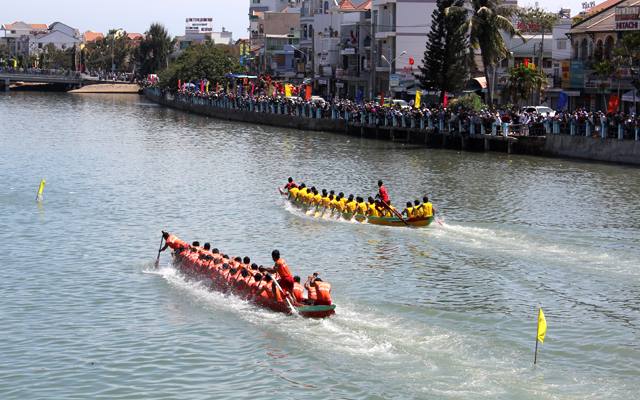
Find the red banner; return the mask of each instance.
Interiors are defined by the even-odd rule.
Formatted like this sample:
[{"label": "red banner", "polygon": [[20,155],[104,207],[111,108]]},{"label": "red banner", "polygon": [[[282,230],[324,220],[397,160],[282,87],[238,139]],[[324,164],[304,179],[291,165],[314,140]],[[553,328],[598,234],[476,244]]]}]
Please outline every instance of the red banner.
[{"label": "red banner", "polygon": [[620,98],[616,95],[611,93],[610,97],[607,112],[610,113],[616,113],[620,102]]}]

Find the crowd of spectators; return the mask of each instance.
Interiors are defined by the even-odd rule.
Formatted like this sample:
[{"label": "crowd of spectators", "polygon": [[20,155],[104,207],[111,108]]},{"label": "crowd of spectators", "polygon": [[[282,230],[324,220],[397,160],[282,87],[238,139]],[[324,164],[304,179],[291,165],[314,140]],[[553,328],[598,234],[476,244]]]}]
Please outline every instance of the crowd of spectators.
[{"label": "crowd of spectators", "polygon": [[[290,115],[317,118],[341,118],[352,122],[413,128],[444,130],[452,134],[504,134],[505,124],[508,135],[521,135],[536,136],[552,133],[600,136],[609,137],[635,139],[640,122],[635,114],[627,115],[623,112],[615,113],[588,112],[583,109],[577,109],[572,112],[559,111],[554,115],[525,111],[516,107],[508,108],[484,108],[478,111],[461,108],[453,109],[434,102],[423,103],[418,107],[414,107],[413,100],[406,106],[395,105],[369,101],[356,102],[348,99],[323,100],[314,96],[310,99],[294,96],[285,97],[283,93],[269,94],[268,89],[254,89],[252,94],[247,90],[242,91],[224,90],[200,91],[200,85],[180,89],[162,90],[163,95],[171,94],[174,99],[208,105],[260,112],[285,113]],[[155,87],[155,82],[144,80],[141,85],[148,87]]]}]

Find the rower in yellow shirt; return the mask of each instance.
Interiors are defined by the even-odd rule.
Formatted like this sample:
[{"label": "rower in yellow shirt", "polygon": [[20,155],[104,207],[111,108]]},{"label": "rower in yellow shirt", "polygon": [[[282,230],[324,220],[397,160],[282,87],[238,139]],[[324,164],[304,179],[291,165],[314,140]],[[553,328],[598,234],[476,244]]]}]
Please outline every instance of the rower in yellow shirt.
[{"label": "rower in yellow shirt", "polygon": [[345,206],[345,212],[352,214],[354,214],[357,207],[357,204],[354,198],[353,194],[351,194],[348,199]]},{"label": "rower in yellow shirt", "polygon": [[414,210],[411,202],[410,201],[406,203],[406,207],[405,210],[402,211],[401,215],[406,215],[408,219],[409,218],[413,218],[414,216]]},{"label": "rower in yellow shirt", "polygon": [[301,183],[299,192],[298,193],[296,200],[300,202],[304,202],[304,199],[306,199],[308,189],[307,189],[305,184],[303,183]]},{"label": "rower in yellow shirt", "polygon": [[369,217],[380,217],[380,213],[377,208],[376,205],[375,200],[371,197],[368,198],[369,203],[366,205],[368,206],[367,215]]},{"label": "rower in yellow shirt", "polygon": [[429,201],[427,196],[423,196],[423,203],[421,207],[423,211],[424,215],[424,217],[430,217],[435,214],[434,213],[433,206]]},{"label": "rower in yellow shirt", "polygon": [[291,187],[288,192],[288,195],[291,200],[295,200],[298,195],[300,189],[297,187]]},{"label": "rower in yellow shirt", "polygon": [[331,194],[327,194],[326,189],[323,189],[323,196],[321,202],[321,206],[326,209],[327,208],[330,206],[331,200],[333,197],[333,195]]},{"label": "rower in yellow shirt", "polygon": [[[319,194],[317,190],[313,193],[315,194],[313,200],[313,205],[317,207],[320,207],[322,203],[323,196],[320,194]],[[324,191],[326,195],[326,188]]]},{"label": "rower in yellow shirt", "polygon": [[367,212],[367,205],[362,197],[358,197],[356,198],[357,202],[357,205],[355,213],[357,215],[366,216]]},{"label": "rower in yellow shirt", "polygon": [[424,216],[424,211],[420,205],[420,201],[419,200],[415,200],[413,209],[414,217],[416,217],[420,218]]},{"label": "rower in yellow shirt", "polygon": [[335,200],[332,201],[332,211],[340,213],[344,212],[345,207],[345,203],[343,202],[340,194],[339,193]]}]

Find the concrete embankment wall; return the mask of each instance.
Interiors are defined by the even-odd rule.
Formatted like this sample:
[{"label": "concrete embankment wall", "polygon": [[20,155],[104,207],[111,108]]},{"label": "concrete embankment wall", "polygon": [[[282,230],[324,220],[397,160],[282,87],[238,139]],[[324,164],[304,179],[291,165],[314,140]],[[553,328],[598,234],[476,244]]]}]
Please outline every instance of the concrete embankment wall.
[{"label": "concrete embankment wall", "polygon": [[278,114],[260,113],[214,107],[167,99],[145,90],[146,97],[155,102],[177,109],[220,119],[267,125],[303,130],[332,132],[379,139],[400,141],[418,144],[433,148],[447,148],[477,151],[494,151],[537,156],[575,158],[587,160],[640,165],[640,141],[578,136],[549,134],[545,137],[536,137],[520,136],[516,138],[486,135],[471,135],[463,139],[459,134],[451,136],[447,133],[428,132],[417,129],[349,123],[341,119],[318,119]]},{"label": "concrete embankment wall", "polygon": [[624,140],[609,138],[591,137],[564,135],[548,134],[546,142],[542,154],[546,156],[575,158],[618,163],[624,163],[640,165],[640,141],[632,140]]}]

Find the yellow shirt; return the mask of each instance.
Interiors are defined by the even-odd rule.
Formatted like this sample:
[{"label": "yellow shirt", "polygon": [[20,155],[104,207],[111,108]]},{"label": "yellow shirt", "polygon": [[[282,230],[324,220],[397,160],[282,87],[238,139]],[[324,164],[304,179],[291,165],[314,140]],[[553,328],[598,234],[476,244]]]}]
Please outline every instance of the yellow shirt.
[{"label": "yellow shirt", "polygon": [[413,218],[414,216],[414,211],[413,207],[408,207],[407,210],[407,217],[409,218]]},{"label": "yellow shirt", "polygon": [[424,214],[425,217],[431,217],[433,214],[433,207],[431,203],[425,203],[420,207],[422,207]]},{"label": "yellow shirt", "polygon": [[314,196],[314,205],[319,206],[321,205],[322,199],[323,199],[321,194],[319,194]]},{"label": "yellow shirt", "polygon": [[380,215],[376,207],[375,203],[371,204],[370,202],[368,205],[368,216],[375,217],[379,217]]},{"label": "yellow shirt", "polygon": [[424,216],[424,212],[421,206],[415,206],[413,209],[414,217],[422,217]]},{"label": "yellow shirt", "polygon": [[361,215],[366,215],[367,209],[367,204],[363,202],[364,203],[358,203],[357,205],[356,214]]},{"label": "yellow shirt", "polygon": [[306,188],[299,190],[297,200],[303,202],[307,195],[307,188]]},{"label": "yellow shirt", "polygon": [[343,212],[345,207],[345,204],[341,201],[335,201],[335,206],[333,207],[335,211],[336,210],[340,212]]},{"label": "yellow shirt", "polygon": [[331,201],[328,196],[322,198],[322,206],[326,208],[330,206]]},{"label": "yellow shirt", "polygon": [[357,207],[357,203],[353,200],[350,202],[346,203],[346,212],[353,214],[355,211]]},{"label": "yellow shirt", "polygon": [[297,196],[299,191],[299,189],[295,187],[292,187],[289,191],[289,198],[294,199],[294,201]]}]

